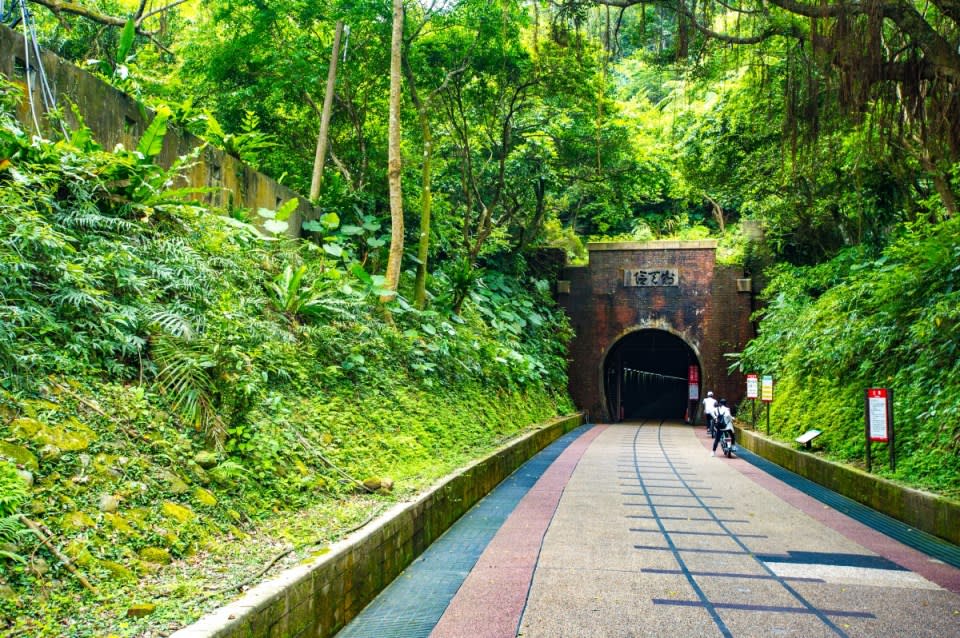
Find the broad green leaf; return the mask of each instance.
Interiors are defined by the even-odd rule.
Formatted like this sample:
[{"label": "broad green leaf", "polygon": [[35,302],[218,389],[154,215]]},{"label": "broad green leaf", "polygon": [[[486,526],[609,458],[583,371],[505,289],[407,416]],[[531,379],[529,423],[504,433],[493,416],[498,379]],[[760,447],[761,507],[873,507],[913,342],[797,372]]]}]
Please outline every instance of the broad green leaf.
[{"label": "broad green leaf", "polygon": [[341,245],[332,243],[328,243],[323,245],[324,251],[334,257],[341,257],[345,251]]},{"label": "broad green leaf", "polygon": [[138,143],[137,150],[146,158],[153,158],[161,152],[163,147],[163,143],[167,130],[167,123],[171,114],[170,108],[164,105],[159,107],[153,120],[146,130]]},{"label": "broad green leaf", "polygon": [[268,231],[275,234],[281,234],[287,232],[289,226],[288,222],[271,219],[265,221],[264,228]]},{"label": "broad green leaf", "polygon": [[286,221],[297,208],[299,205],[299,200],[295,196],[283,204],[276,212],[275,219],[282,221]]},{"label": "broad green leaf", "polygon": [[373,285],[374,281],[372,277],[366,272],[362,265],[358,264],[353,264],[350,269],[354,276],[362,282],[367,285]]},{"label": "broad green leaf", "polygon": [[319,222],[320,224],[328,229],[336,229],[340,224],[340,219],[338,213],[330,212],[332,213],[327,213],[321,216]]},{"label": "broad green leaf", "polygon": [[132,47],[136,33],[136,25],[134,19],[128,19],[121,34],[118,46],[116,59],[117,63],[125,62]]}]

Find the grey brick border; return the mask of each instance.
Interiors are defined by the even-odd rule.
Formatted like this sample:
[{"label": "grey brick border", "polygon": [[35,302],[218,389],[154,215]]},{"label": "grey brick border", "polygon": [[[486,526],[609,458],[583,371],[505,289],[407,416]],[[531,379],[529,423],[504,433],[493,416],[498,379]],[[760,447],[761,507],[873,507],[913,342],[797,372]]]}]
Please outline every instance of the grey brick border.
[{"label": "grey brick border", "polygon": [[768,438],[757,432],[738,428],[738,443],[752,452],[790,471],[918,529],[960,546],[960,503],[938,495],[909,488],[851,467],[832,462]]},{"label": "grey brick border", "polygon": [[584,422],[583,412],[550,421],[515,439],[491,454],[453,473],[410,502],[398,504],[359,531],[331,546],[330,552],[307,563],[287,570],[275,578],[256,586],[239,599],[217,610],[173,634],[173,638],[329,638],[348,622],[408,565],[465,512],[522,464],[553,441]]}]

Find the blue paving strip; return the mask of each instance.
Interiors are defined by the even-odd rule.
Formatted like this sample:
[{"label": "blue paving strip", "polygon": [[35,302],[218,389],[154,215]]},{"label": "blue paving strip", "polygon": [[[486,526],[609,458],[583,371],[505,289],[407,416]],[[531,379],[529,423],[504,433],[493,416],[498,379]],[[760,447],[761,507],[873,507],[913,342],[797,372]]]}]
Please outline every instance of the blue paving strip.
[{"label": "blue paving strip", "polygon": [[736,455],[754,465],[768,474],[820,501],[834,509],[904,544],[952,566],[960,568],[960,547],[927,533],[911,527],[901,522],[794,473],[738,446]]},{"label": "blue paving strip", "polygon": [[425,638],[429,635],[490,541],[516,506],[547,469],[568,446],[593,426],[585,425],[572,430],[549,445],[519,468],[464,515],[386,588],[351,622],[337,634],[335,638]]},{"label": "blue paving strip", "polygon": [[820,552],[788,551],[788,554],[757,554],[757,559],[767,562],[857,567],[899,571],[909,571],[885,557],[854,554]]}]

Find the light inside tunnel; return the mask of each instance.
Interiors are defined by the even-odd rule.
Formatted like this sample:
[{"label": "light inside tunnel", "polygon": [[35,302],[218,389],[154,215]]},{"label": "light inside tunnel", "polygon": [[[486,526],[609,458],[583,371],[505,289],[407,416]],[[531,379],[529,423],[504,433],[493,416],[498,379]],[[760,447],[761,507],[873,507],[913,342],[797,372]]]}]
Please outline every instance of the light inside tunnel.
[{"label": "light inside tunnel", "polygon": [[634,332],[622,338],[611,348],[604,363],[604,392],[608,412],[614,421],[644,419],[684,419],[689,405],[688,371],[690,365],[699,366],[695,353],[684,340],[666,331],[649,329]]}]

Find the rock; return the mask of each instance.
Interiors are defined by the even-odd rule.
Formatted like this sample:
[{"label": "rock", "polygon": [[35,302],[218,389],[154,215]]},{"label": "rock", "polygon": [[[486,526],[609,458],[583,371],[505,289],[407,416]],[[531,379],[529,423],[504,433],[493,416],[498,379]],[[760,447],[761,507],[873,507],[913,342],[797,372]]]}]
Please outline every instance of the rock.
[{"label": "rock", "polygon": [[99,511],[107,513],[115,513],[119,508],[120,500],[117,496],[109,494],[104,494],[100,496],[99,505]]},{"label": "rock", "polygon": [[133,528],[124,518],[119,515],[111,513],[105,513],[104,517],[115,531],[128,535],[132,535],[137,534]]},{"label": "rock", "polygon": [[170,492],[177,494],[182,494],[188,492],[190,488],[188,484],[180,477],[173,473],[168,471],[164,471],[160,473],[160,478],[165,481]]},{"label": "rock", "polygon": [[69,542],[64,546],[63,551],[78,566],[84,567],[95,564],[96,560],[90,552],[88,548],[88,540],[81,538],[77,538]]},{"label": "rock", "polygon": [[39,467],[36,457],[25,447],[3,441],[0,441],[0,458],[6,458],[15,464],[20,465],[30,470],[36,471]]},{"label": "rock", "polygon": [[151,614],[155,611],[157,605],[149,603],[141,603],[133,605],[127,609],[126,616],[129,618],[141,618]]},{"label": "rock", "polygon": [[66,419],[61,425],[49,425],[30,417],[23,417],[14,420],[10,427],[14,434],[22,438],[31,440],[44,445],[50,445],[65,451],[73,451],[86,450],[97,437],[93,430],[73,417]]},{"label": "rock", "polygon": [[28,565],[28,570],[38,577],[42,577],[50,571],[50,566],[45,559],[37,557],[32,559],[31,559]]},{"label": "rock", "polygon": [[207,506],[215,506],[218,502],[215,496],[210,491],[199,487],[194,490],[193,495],[194,498],[199,504]]},{"label": "rock", "polygon": [[47,444],[40,448],[39,452],[42,460],[50,462],[55,461],[62,456],[62,451],[58,446]]},{"label": "rock", "polygon": [[8,585],[4,583],[0,583],[0,600],[16,603],[19,599],[15,591]]},{"label": "rock", "polygon": [[17,470],[18,475],[24,482],[28,487],[32,487],[34,484],[34,477],[33,473],[27,470]]},{"label": "rock", "polygon": [[194,457],[194,461],[202,468],[206,470],[212,468],[218,464],[217,453],[205,450],[197,453]]},{"label": "rock", "polygon": [[392,490],[394,484],[392,479],[385,477],[371,477],[363,480],[363,485],[368,491],[372,492],[381,491],[386,492]]},{"label": "rock", "polygon": [[191,468],[195,476],[197,481],[204,485],[209,485],[212,479],[207,471],[195,464],[193,464]]},{"label": "rock", "polygon": [[22,417],[13,420],[11,427],[12,432],[18,437],[26,439],[31,439],[45,427],[43,423],[31,417]]},{"label": "rock", "polygon": [[173,519],[181,523],[186,523],[192,521],[196,516],[194,512],[185,506],[168,501],[166,501],[161,506],[161,512],[165,517]]},{"label": "rock", "polygon": [[75,511],[64,515],[61,520],[60,524],[62,529],[69,532],[80,531],[84,529],[96,527],[96,522],[88,515],[81,511]]},{"label": "rock", "polygon": [[117,562],[105,560],[100,560],[100,566],[103,567],[109,574],[112,579],[123,582],[127,582],[136,580],[136,577],[132,570]]},{"label": "rock", "polygon": [[170,553],[166,549],[155,547],[147,547],[140,550],[139,557],[144,561],[149,563],[166,565],[170,563],[172,559]]}]

